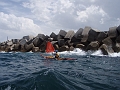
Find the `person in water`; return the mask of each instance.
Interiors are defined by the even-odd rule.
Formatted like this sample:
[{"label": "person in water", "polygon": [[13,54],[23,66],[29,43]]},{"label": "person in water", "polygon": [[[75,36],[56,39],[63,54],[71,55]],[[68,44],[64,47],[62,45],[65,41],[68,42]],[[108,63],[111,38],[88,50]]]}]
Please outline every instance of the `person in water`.
[{"label": "person in water", "polygon": [[60,55],[59,57],[58,50],[55,50],[55,54],[54,54],[56,59],[59,59]]}]

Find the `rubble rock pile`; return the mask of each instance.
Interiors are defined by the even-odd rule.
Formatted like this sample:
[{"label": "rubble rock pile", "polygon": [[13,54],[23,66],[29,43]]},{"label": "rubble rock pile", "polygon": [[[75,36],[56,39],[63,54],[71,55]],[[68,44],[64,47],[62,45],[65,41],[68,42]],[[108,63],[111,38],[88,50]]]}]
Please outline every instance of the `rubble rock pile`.
[{"label": "rubble rock pile", "polygon": [[29,36],[25,36],[21,39],[14,39],[10,40],[0,43],[0,51],[11,52],[11,51],[20,52],[30,52],[28,51],[37,52],[45,52],[46,46],[46,42],[50,40],[54,47],[54,48],[60,52],[63,51],[71,51],[75,49],[73,48],[79,48],[85,51],[86,51],[90,50],[95,51],[100,49],[103,53],[103,54],[107,55],[109,53],[120,52],[120,24],[117,28],[117,26],[113,27],[110,27],[108,31],[101,31],[90,28],[92,27],[87,26],[83,29],[84,28],[80,28],[77,32],[72,31],[74,30],[70,30],[67,32],[64,30],[60,30],[58,34],[55,34],[53,31],[50,35],[50,36],[42,34],[38,34],[36,37],[28,35]]}]

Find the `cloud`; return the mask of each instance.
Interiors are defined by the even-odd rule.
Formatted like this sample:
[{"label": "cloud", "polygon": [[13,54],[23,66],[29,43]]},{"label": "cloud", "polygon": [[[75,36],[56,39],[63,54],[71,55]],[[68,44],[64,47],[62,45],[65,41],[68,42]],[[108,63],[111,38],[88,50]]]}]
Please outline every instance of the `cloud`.
[{"label": "cloud", "polygon": [[11,38],[19,38],[25,35],[35,35],[39,33],[37,32],[42,33],[40,30],[41,29],[38,25],[34,24],[33,20],[27,18],[21,17],[16,17],[15,15],[11,14],[6,14],[2,12],[0,12],[0,25],[1,27],[0,28],[1,36],[3,32],[4,34],[3,38],[4,37],[5,38],[7,36]]}]

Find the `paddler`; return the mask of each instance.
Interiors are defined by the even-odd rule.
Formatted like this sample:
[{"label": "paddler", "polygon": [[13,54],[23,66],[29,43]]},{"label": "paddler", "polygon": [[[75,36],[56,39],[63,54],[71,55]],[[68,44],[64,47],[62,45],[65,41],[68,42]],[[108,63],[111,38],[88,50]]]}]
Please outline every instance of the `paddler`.
[{"label": "paddler", "polygon": [[59,59],[60,57],[58,53],[58,50],[55,50],[55,54],[53,55],[55,55],[55,59]]}]

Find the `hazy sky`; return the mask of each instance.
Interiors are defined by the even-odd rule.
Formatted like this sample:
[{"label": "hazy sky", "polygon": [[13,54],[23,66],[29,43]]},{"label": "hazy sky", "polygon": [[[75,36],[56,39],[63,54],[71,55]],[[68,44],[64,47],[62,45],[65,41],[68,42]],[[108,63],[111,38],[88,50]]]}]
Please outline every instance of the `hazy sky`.
[{"label": "hazy sky", "polygon": [[57,35],[61,29],[64,30],[68,31],[69,30],[75,30],[75,33],[79,28],[83,28],[86,26],[90,26],[95,29],[101,30],[109,30],[109,27],[117,26],[120,25],[120,9],[119,11],[120,5],[120,0],[0,0],[0,42],[5,41],[6,41],[8,35],[9,40],[10,39],[14,39],[18,38],[19,39],[27,35],[31,35],[35,36],[40,33],[47,35],[49,35],[53,32],[55,32]]}]

